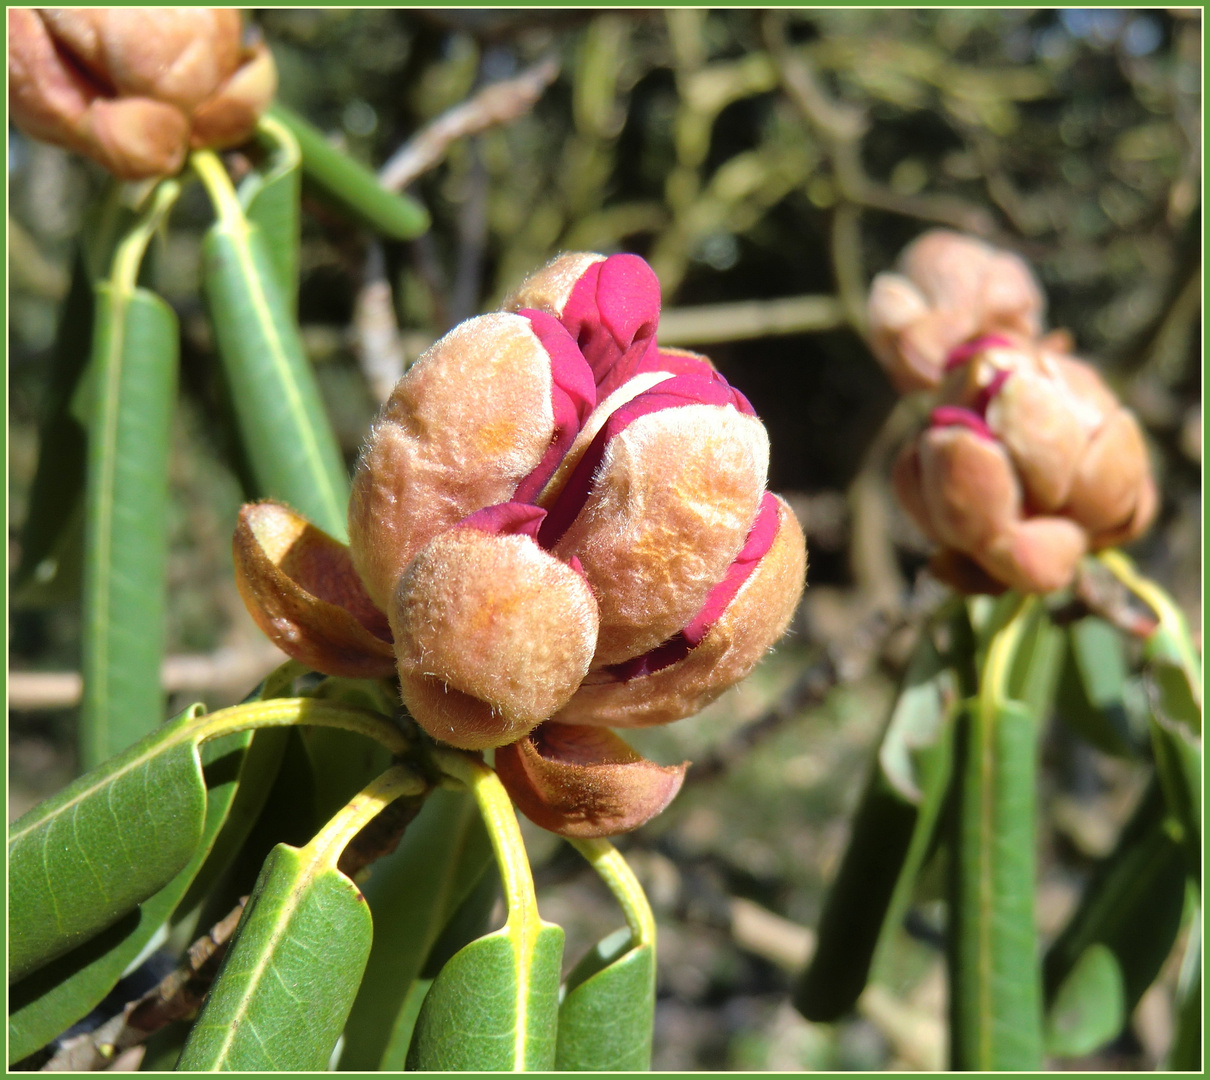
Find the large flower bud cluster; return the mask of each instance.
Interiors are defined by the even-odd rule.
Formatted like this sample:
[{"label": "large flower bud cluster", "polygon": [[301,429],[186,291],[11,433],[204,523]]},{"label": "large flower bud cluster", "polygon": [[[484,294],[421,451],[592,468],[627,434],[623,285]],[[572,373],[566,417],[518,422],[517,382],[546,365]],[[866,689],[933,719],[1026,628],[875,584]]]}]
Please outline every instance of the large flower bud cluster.
[{"label": "large flower bud cluster", "polygon": [[1047,592],[1070,585],[1080,559],[1089,551],[1133,540],[1149,527],[1158,503],[1141,428],[1092,367],[1063,349],[1061,335],[1041,336],[1042,294],[1022,260],[956,234],[933,231],[909,247],[902,260],[904,275],[879,275],[870,294],[870,318],[876,354],[900,389],[935,388],[938,401],[924,430],[900,452],[892,477],[901,503],[924,532],[944,548],[933,569],[966,591],[990,591],[1007,587],[1027,592]]},{"label": "large flower bud cluster", "polygon": [[[359,460],[350,507],[348,551],[278,506],[246,507],[236,545],[242,590],[255,616],[282,647],[322,670],[361,675],[395,668],[408,711],[436,739],[469,750],[496,748],[496,768],[521,809],[534,820],[566,835],[604,835],[632,827],[661,810],[680,785],[684,770],[647,763],[607,728],[661,724],[693,714],[747,674],[787,627],[804,585],[805,541],[789,506],[766,490],[768,435],[749,404],[702,356],[658,347],[659,285],[651,269],[638,257],[577,254],[563,256],[525,282],[500,311],[462,322],[416,362],[385,403]],[[328,552],[312,564],[298,552],[320,550]]]},{"label": "large flower bud cluster", "polygon": [[122,179],[140,179],[179,172],[189,148],[232,146],[247,139],[276,91],[276,68],[264,43],[244,46],[240,12],[234,9],[160,8],[9,9],[9,102],[13,120],[25,133],[93,158]]},{"label": "large flower bud cluster", "polygon": [[985,334],[1010,333],[1033,339],[1040,334],[1045,306],[1044,296],[1028,265],[1018,255],[1000,250],[980,240],[945,230],[932,230],[914,241],[900,255],[898,272],[882,272],[872,281],[868,310],[871,346],[897,389],[904,393],[939,386],[947,358],[955,347]]}]

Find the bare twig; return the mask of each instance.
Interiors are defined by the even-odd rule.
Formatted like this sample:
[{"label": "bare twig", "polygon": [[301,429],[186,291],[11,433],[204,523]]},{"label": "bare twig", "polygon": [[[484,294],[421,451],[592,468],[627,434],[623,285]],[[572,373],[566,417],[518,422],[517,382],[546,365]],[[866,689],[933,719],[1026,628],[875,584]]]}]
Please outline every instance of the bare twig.
[{"label": "bare twig", "polygon": [[[165,659],[161,671],[161,686],[166,692],[237,691],[253,684],[274,666],[284,661],[285,655],[267,641],[252,647],[223,647],[210,654],[169,656]],[[71,707],[79,702],[82,688],[82,678],[78,672],[10,672],[8,678],[9,707],[13,709],[41,710]]]},{"label": "bare twig", "polygon": [[515,78],[489,85],[467,101],[454,107],[420,130],[383,165],[378,174],[379,182],[389,190],[400,191],[442,160],[453,141],[514,120],[528,112],[558,75],[559,65],[556,59],[548,57],[527,69]]},{"label": "bare twig", "polygon": [[92,1031],[66,1041],[40,1071],[103,1071],[133,1060],[131,1052],[153,1034],[174,1020],[187,1018],[199,1008],[217,972],[247,902],[245,895],[230,913],[190,946],[182,963],[142,997],[128,1004],[123,1011]]},{"label": "bare twig", "polygon": [[997,232],[994,218],[982,208],[950,196],[900,194],[870,179],[861,164],[859,145],[870,124],[865,111],[854,106],[833,101],[824,89],[805,54],[790,48],[784,32],[784,17],[779,13],[769,13],[761,24],[765,42],[774,60],[785,95],[807,124],[821,139],[832,163],[837,186],[844,200],[869,209],[875,209],[932,222],[990,238]]},{"label": "bare twig", "polygon": [[366,260],[365,279],[356,297],[351,330],[355,354],[372,393],[377,401],[384,402],[407,367],[407,357],[395,312],[392,291],[385,274],[385,263],[381,246],[377,241],[369,247]]},{"label": "bare twig", "polygon": [[836,298],[824,295],[807,295],[764,301],[751,301],[666,309],[660,315],[659,340],[664,345],[701,345],[787,334],[825,331],[844,325],[844,314]]}]

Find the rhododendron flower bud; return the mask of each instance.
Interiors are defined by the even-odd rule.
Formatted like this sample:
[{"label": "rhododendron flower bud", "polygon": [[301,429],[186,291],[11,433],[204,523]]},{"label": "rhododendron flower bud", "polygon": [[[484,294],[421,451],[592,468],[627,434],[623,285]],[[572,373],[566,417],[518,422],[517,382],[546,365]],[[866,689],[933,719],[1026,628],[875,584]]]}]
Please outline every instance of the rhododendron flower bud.
[{"label": "rhododendron flower bud", "polygon": [[[314,535],[251,526],[272,513],[258,506],[235,537],[245,599],[282,647],[324,671],[350,663],[339,656],[325,669],[324,642],[337,652],[364,633],[369,668],[382,669],[381,622],[386,618],[403,702],[432,737],[464,749],[496,748],[498,773],[520,808],[540,825],[570,836],[597,836],[632,828],[661,810],[679,789],[685,766],[665,767],[646,761],[606,728],[665,723],[693,714],[747,674],[786,628],[803,589],[806,542],[788,506],[765,489],[769,439],[749,404],[702,356],[658,347],[659,286],[647,265],[633,256],[567,255],[524,282],[504,311],[466,321],[437,342],[400,381],[377,418],[359,460],[349,515],[350,549],[323,548],[339,588],[315,573],[291,574],[308,561],[286,551],[293,539],[316,547]],[[341,614],[329,603],[338,593],[366,603]],[[324,625],[304,629],[308,616]]]},{"label": "rhododendron flower bud", "polygon": [[879,273],[872,283],[868,307],[872,349],[900,393],[935,387],[942,379],[945,361],[953,348],[974,337],[997,332],[1032,339],[1040,334],[1045,303],[1040,289],[1027,264],[1021,258],[971,237],[944,230],[932,230],[915,241],[902,253],[898,272]]},{"label": "rhododendron flower bud", "polygon": [[178,172],[190,147],[229,147],[248,138],[276,90],[276,70],[264,44],[243,46],[240,13],[231,9],[177,8],[92,8],[84,9],[9,9],[9,97],[13,121],[32,137],[53,142],[95,159],[121,179],[139,179]]},{"label": "rhododendron flower bud", "polygon": [[[1135,538],[1149,526],[1158,503],[1141,431],[1131,412],[1123,408],[1091,366],[1038,344],[1026,346],[992,335],[953,350],[942,390],[942,404],[933,411],[929,427],[902,452],[893,472],[897,493],[909,513],[932,539],[969,558],[1000,584],[1026,592],[1044,592],[1068,586],[1083,553]],[[971,583],[949,558],[941,563],[954,583]]]}]

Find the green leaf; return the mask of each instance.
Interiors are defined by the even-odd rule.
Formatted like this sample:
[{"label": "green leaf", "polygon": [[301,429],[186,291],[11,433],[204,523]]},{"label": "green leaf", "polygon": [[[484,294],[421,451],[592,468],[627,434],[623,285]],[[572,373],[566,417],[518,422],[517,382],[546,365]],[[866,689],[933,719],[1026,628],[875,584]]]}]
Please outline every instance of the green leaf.
[{"label": "green leaf", "polygon": [[558,1016],[558,990],[564,935],[561,928],[543,923],[531,938],[513,934],[507,926],[466,946],[447,963],[429,990],[417,1019],[406,1066],[409,1070],[442,1071],[521,1071],[550,1070],[554,1065]]},{"label": "green leaf", "polygon": [[1049,1009],[1053,1009],[1061,986],[1067,982],[1081,958],[1093,945],[1103,945],[1113,953],[1123,981],[1124,1015],[1129,1016],[1149,985],[1154,981],[1170,953],[1179,930],[1185,895],[1186,868],[1180,848],[1172,836],[1159,783],[1154,780],[1120,835],[1113,851],[1098,863],[1075,911],[1047,951],[1043,964],[1044,990]]},{"label": "green leaf", "polygon": [[343,1070],[367,1071],[387,1067],[384,1058],[394,1058],[396,1068],[402,1068],[415,1015],[406,1015],[412,987],[445,926],[478,883],[491,860],[491,846],[473,799],[465,793],[439,789],[433,792],[406,831],[395,853],[375,863],[362,887],[374,918],[374,939],[362,983],[345,1028],[345,1044],[339,1067]]},{"label": "green leaf", "polygon": [[301,850],[280,844],[270,853],[217,977],[182,1052],[177,1068],[184,1071],[325,1070],[350,1009],[370,950],[373,921],[362,893],[336,866],[345,847],[368,822],[397,798],[421,795],[425,784],[408,769],[397,765],[369,786]]},{"label": "green leaf", "polygon": [[70,950],[113,923],[164,886],[186,866],[203,835],[207,797],[196,744],[180,737],[197,715],[195,707],[33,809],[11,827],[9,838],[9,978],[14,981]]},{"label": "green leaf", "polygon": [[1008,697],[1025,705],[1034,716],[1044,718],[1049,716],[1062,666],[1064,651],[1064,633],[1051,621],[1044,605],[1036,604],[1030,613],[1028,623],[1021,636],[1006,687]]},{"label": "green leaf", "polygon": [[191,159],[214,201],[218,218],[203,240],[203,289],[210,311],[220,356],[233,399],[240,436],[262,494],[279,499],[340,540],[345,540],[349,482],[341,451],[329,421],[285,293],[279,285],[279,271],[261,229],[246,218],[220,162],[210,151],[197,151]]},{"label": "green leaf", "polygon": [[1041,999],[1034,914],[1037,720],[1021,703],[1007,701],[990,706],[982,700],[971,704],[960,729],[955,769],[958,790],[950,953],[951,1068],[969,1070],[1028,1070],[1042,1067]]},{"label": "green leaf", "polygon": [[1180,1070],[1195,1072],[1202,1069],[1202,1026],[1203,1012],[1201,966],[1202,921],[1200,904],[1193,904],[1192,917],[1177,989],[1177,1033],[1166,1060],[1160,1067],[1174,1072]]},{"label": "green leaf", "polygon": [[831,1023],[851,1010],[865,987],[879,942],[887,940],[902,921],[918,874],[931,843],[949,780],[953,706],[956,688],[953,672],[925,631],[916,646],[886,728],[853,823],[851,837],[836,878],[828,893],[818,928],[816,949],[796,988],[793,1003],[808,1020]]},{"label": "green leaf", "polygon": [[574,968],[567,981],[558,1016],[558,1036],[554,1067],[558,1071],[647,1071],[651,1066],[655,981],[655,954],[652,944],[634,945],[630,928],[623,928],[598,943]]},{"label": "green leaf", "polygon": [[81,763],[87,770],[138,740],[161,722],[164,698],[160,686],[166,582],[168,469],[177,372],[178,334],[176,317],[169,306],[152,294],[123,281],[115,268],[114,280],[98,285],[92,361],[97,390],[89,429],[85,521],[85,555],[82,656],[83,694],[79,731]]},{"label": "green leaf", "polygon": [[267,117],[285,126],[296,138],[301,149],[304,175],[319,191],[359,221],[390,239],[403,240],[414,239],[429,230],[430,220],[427,211],[412,199],[389,191],[380,185],[374,173],[330,144],[321,132],[300,116],[280,104],[273,104],[266,113]]},{"label": "green leaf", "polygon": [[195,706],[27,813],[9,829],[9,981],[19,979],[99,933],[169,882],[190,860],[203,833],[206,801],[198,744],[251,728],[314,724],[361,731],[400,755],[410,746],[398,727],[384,716],[332,702],[295,698],[247,703],[206,716]]},{"label": "green leaf", "polygon": [[1123,757],[1136,757],[1126,702],[1127,667],[1124,642],[1120,633],[1103,620],[1087,616],[1071,624],[1067,631],[1068,651],[1061,671],[1057,693],[1057,713],[1064,722],[1094,746],[1111,755]]},{"label": "green leaf", "polygon": [[264,117],[258,125],[258,141],[269,146],[269,159],[248,175],[240,184],[238,196],[247,219],[262,231],[276,273],[278,284],[290,312],[296,312],[299,276],[301,172],[301,154],[297,141],[283,125]]},{"label": "green leaf", "polygon": [[432,753],[432,761],[444,774],[472,791],[490,837],[508,907],[506,926],[467,945],[451,958],[431,985],[417,1018],[407,1060],[408,1069],[523,1071],[552,1068],[555,1051],[559,977],[564,935],[562,929],[543,922],[539,916],[529,862],[511,801],[495,773],[477,757],[438,746]]},{"label": "green leaf", "polygon": [[[137,907],[137,920],[116,923],[111,934],[105,933],[30,975],[10,989],[9,1062],[28,1056],[87,1014],[104,998],[147,947],[159,930],[170,922],[175,910],[190,907],[186,893],[209,883],[226,862],[224,857],[247,831],[251,815],[265,796],[257,782],[261,779],[266,755],[272,760],[274,743],[280,744],[282,732],[273,731],[260,733],[240,732],[204,745],[202,756],[207,793],[206,816],[202,839],[188,864],[166,886]],[[255,737],[256,748],[249,747]]]},{"label": "green leaf", "polygon": [[182,1052],[177,1068],[186,1071],[235,1071],[325,1070],[355,994],[370,947],[372,920],[355,884],[333,867],[317,868],[296,849],[281,844],[269,855],[216,982]]},{"label": "green leaf", "polygon": [[220,221],[211,228],[203,243],[203,281],[222,362],[232,393],[241,437],[262,493],[283,501],[336,538],[345,539],[349,485],[343,459],[295,325],[287,308],[266,243],[256,226],[230,227]]},{"label": "green leaf", "polygon": [[[84,372],[91,349],[94,315],[93,289],[81,253],[76,254],[70,288],[56,334],[48,396],[39,428],[39,459],[29,495],[28,511],[19,536],[20,560],[12,579],[13,604],[61,597],[69,577],[64,559],[72,545],[70,534],[82,521],[87,445],[84,427],[70,409],[73,396]],[[52,583],[59,587],[52,593],[46,593]]]},{"label": "green leaf", "polygon": [[1094,944],[1085,950],[1067,978],[1059,988],[1046,1020],[1046,1048],[1048,1053],[1058,1056],[1077,1057],[1089,1054],[1116,1037],[1125,1022],[1124,991],[1122,974],[1114,953],[1104,945]]}]

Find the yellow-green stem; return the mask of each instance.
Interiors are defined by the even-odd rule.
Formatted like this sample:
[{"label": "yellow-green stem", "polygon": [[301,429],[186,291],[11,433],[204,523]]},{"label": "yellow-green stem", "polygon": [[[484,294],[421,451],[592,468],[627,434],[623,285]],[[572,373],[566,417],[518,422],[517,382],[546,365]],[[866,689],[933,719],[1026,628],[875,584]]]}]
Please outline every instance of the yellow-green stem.
[{"label": "yellow-green stem", "polygon": [[121,241],[115,251],[110,280],[117,296],[128,296],[136,287],[138,276],[144,255],[152,237],[179,196],[182,187],[177,181],[169,179],[162,182],[157,186],[147,210]]},{"label": "yellow-green stem", "polygon": [[433,753],[436,763],[445,774],[462,783],[473,794],[490,837],[500,872],[508,909],[508,926],[529,945],[537,937],[540,925],[532,874],[512,802],[495,772],[483,762],[462,752],[440,748]]},{"label": "yellow-green stem", "polygon": [[577,839],[573,838],[568,841],[586,858],[616,898],[624,913],[634,946],[655,945],[656,926],[653,914],[642,887],[622,855],[607,839]]},{"label": "yellow-green stem", "polygon": [[212,150],[199,149],[190,154],[190,164],[203,183],[215,212],[223,226],[232,229],[246,226],[246,218],[228,174],[221,161]]},{"label": "yellow-green stem", "polygon": [[211,739],[243,730],[271,727],[306,725],[337,728],[357,732],[377,741],[396,755],[404,755],[412,746],[404,732],[388,718],[380,714],[340,703],[311,698],[277,698],[239,705],[199,717],[190,723],[188,732],[202,740]]},{"label": "yellow-green stem", "polygon": [[368,785],[331,819],[302,850],[303,860],[327,867],[334,867],[351,839],[368,823],[398,798],[420,795],[427,786],[422,778],[412,769],[404,765],[396,765],[384,772]]}]

